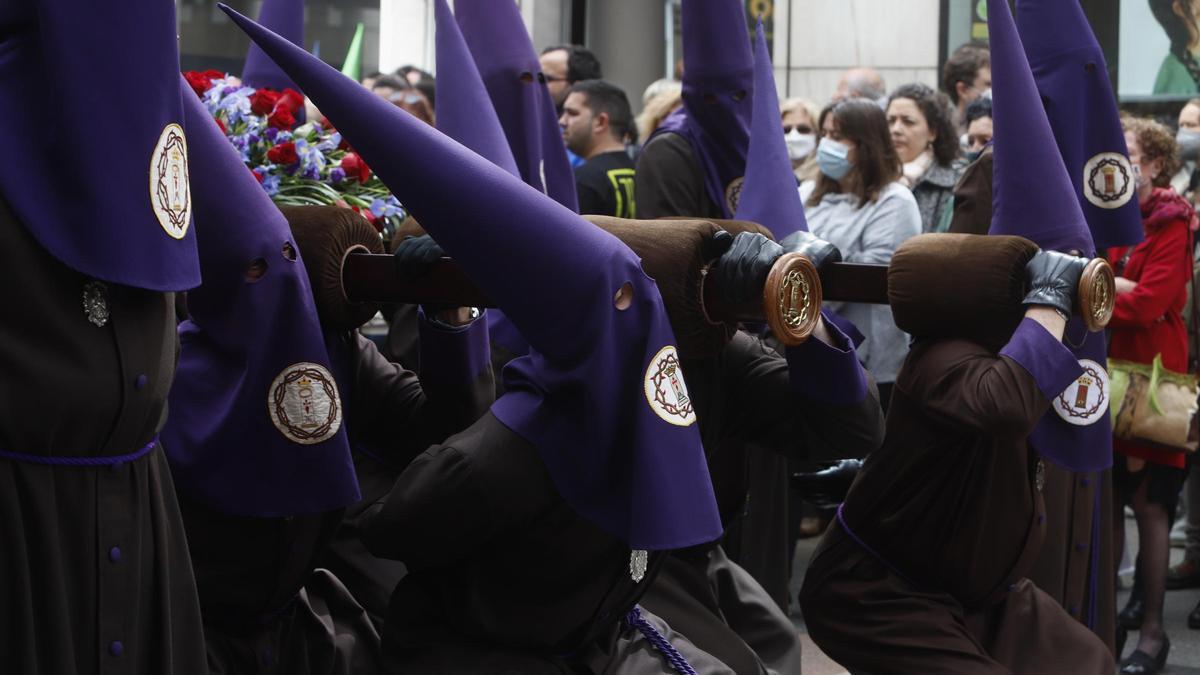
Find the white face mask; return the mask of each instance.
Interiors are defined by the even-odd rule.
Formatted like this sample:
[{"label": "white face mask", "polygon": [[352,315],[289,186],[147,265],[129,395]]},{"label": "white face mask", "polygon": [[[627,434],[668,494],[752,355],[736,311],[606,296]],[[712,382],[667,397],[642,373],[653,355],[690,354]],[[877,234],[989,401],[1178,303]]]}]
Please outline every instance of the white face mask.
[{"label": "white face mask", "polygon": [[1134,164],[1132,167],[1134,175],[1134,183],[1136,189],[1141,189],[1150,182],[1143,173],[1140,165]]},{"label": "white face mask", "polygon": [[798,129],[794,129],[785,135],[785,139],[787,143],[789,158],[793,161],[798,161],[806,158],[811,155],[816,146],[816,138],[815,134],[802,134]]}]

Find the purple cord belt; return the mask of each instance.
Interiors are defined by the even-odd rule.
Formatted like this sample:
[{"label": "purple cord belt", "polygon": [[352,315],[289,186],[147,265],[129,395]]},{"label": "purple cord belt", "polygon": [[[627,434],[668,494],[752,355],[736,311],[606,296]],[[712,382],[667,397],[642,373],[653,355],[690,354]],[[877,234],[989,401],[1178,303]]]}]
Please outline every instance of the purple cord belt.
[{"label": "purple cord belt", "polygon": [[0,450],[0,459],[6,459],[23,463],[58,466],[91,467],[113,466],[138,459],[149,453],[159,441],[156,435],[149,443],[137,451],[123,455],[111,456],[51,456],[21,453]]},{"label": "purple cord belt", "polygon": [[682,675],[698,675],[685,658],[659,631],[642,616],[640,607],[636,605],[625,615],[625,623],[631,627],[638,629],[652,646],[663,654],[672,668]]},{"label": "purple cord belt", "polygon": [[915,588],[922,588],[918,584],[914,583],[911,579],[888,561],[864,541],[855,534],[845,521],[843,515],[843,505],[839,504],[836,514],[836,518],[839,524],[845,533],[864,550],[886,568],[906,583]]}]

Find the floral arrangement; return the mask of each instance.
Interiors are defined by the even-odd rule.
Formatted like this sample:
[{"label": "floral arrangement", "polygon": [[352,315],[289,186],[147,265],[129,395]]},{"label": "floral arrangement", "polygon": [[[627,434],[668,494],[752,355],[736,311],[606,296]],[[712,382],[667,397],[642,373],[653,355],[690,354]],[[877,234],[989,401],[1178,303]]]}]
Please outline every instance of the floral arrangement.
[{"label": "floral arrangement", "polygon": [[304,106],[303,95],[293,90],[276,91],[243,86],[238,79],[215,70],[185,72],[184,77],[203,102],[244,162],[274,202],[284,205],[335,205],[352,209],[372,223],[385,239],[389,239],[407,215],[402,206],[358,154],[354,152],[328,122],[310,121],[298,126],[296,117]]}]

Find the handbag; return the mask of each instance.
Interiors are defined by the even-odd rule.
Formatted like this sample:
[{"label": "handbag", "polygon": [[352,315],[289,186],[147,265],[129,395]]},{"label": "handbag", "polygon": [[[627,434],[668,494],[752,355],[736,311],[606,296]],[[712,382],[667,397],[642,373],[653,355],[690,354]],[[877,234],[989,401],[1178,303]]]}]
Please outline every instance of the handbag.
[{"label": "handbag", "polygon": [[[1195,453],[1200,445],[1200,379],[1197,374],[1195,354],[1189,360],[1189,373],[1179,373],[1163,367],[1161,353],[1156,355],[1151,365],[1109,358],[1108,363],[1110,382],[1112,423],[1114,436],[1123,440],[1174,452]],[[1198,319],[1196,285],[1196,276],[1193,269],[1190,299],[1191,311],[1188,324],[1194,328]],[[1187,252],[1190,269],[1192,258],[1190,245]],[[1126,262],[1133,246],[1121,262]]]},{"label": "handbag", "polygon": [[1107,360],[1112,398],[1111,410],[1114,436],[1123,440],[1177,452],[1194,453],[1200,445],[1200,422],[1198,398],[1200,394],[1200,380],[1195,373],[1177,373],[1162,366],[1161,354],[1156,356],[1152,364],[1144,364],[1114,359]]}]

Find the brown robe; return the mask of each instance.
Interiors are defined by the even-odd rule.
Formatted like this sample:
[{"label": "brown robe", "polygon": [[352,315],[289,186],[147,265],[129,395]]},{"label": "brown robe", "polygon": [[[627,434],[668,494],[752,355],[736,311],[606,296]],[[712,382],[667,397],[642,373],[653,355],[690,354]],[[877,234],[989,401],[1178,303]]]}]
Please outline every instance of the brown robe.
[{"label": "brown robe", "polygon": [[[833,406],[808,399],[793,392],[787,359],[758,338],[740,330],[714,359],[685,359],[683,370],[709,460],[710,474],[724,524],[740,519],[754,476],[755,458],[747,449],[772,448],[771,458],[824,459],[866,455],[881,443],[883,418],[875,388],[869,385],[866,397],[857,405]],[[799,644],[793,624],[757,581],[724,555],[722,548],[702,547],[672,553],[641,603],[741,675],[767,671],[785,673],[799,669]],[[758,550],[786,544],[786,535],[772,541],[755,542]]]},{"label": "brown robe", "polygon": [[[1038,560],[1029,573],[1030,580],[1056,600],[1073,616],[1088,625],[1113,649],[1115,625],[1115,591],[1112,546],[1112,490],[1111,471],[1087,473],[1070,472],[1047,461],[1045,465],[1046,535]],[[993,151],[989,145],[977,160],[968,166],[955,189],[954,212],[950,232],[986,235],[990,227],[992,211]],[[1098,546],[1093,545],[1093,518],[1099,518]],[[1100,489],[1100,510],[1096,511],[1095,492]],[[1097,568],[1091,569],[1092,559],[1098,560]]]},{"label": "brown robe", "polygon": [[1049,405],[1033,377],[1018,362],[963,340],[926,340],[915,344],[896,381],[884,446],[869,457],[843,505],[842,516],[815,552],[800,595],[811,637],[827,654],[856,673],[1112,673],[1113,660],[1104,643],[1061,609],[1056,602],[1025,579],[1036,558],[1046,528],[1040,461],[1025,440]]},{"label": "brown robe", "polygon": [[[200,613],[175,491],[162,448],[157,446],[140,458],[111,466],[54,466],[0,458],[0,670],[9,673],[80,675],[134,673],[186,675],[206,673]],[[174,373],[177,348],[173,294],[105,284],[109,317],[102,327],[89,322],[83,310],[84,285],[93,281],[60,263],[41,248],[0,199],[0,433],[0,451],[43,456],[109,457],[134,453],[153,440],[166,418],[166,399]]]},{"label": "brown robe", "polygon": [[[350,369],[354,390],[347,393],[347,426],[362,500],[348,507],[339,526],[320,557],[320,566],[329,569],[367,612],[377,629],[382,627],[391,594],[407,570],[402,562],[372,556],[361,540],[367,509],[388,493],[409,461],[426,448],[469,426],[487,411],[494,399],[494,371],[487,366],[470,381],[458,382],[428,381],[420,384],[414,371],[419,363],[419,320],[413,305],[405,305],[404,318],[399,336],[408,347],[408,363],[390,363],[375,346],[357,332],[352,334],[354,366]],[[439,365],[426,361],[429,370]]]},{"label": "brown robe", "polygon": [[[631,578],[629,546],[577,515],[556,490],[536,448],[488,413],[467,429],[417,457],[399,477],[389,495],[368,510],[363,540],[375,555],[404,561],[409,571],[393,593],[383,634],[385,660],[392,673],[577,673],[624,672],[625,660],[642,661],[647,650],[629,647],[640,638],[621,621],[656,575],[665,555],[652,552],[644,579]],[[633,672],[668,672],[656,655],[649,671],[640,666]],[[710,657],[696,653],[697,662],[718,663]],[[690,644],[672,642],[682,651],[694,651]]]}]

